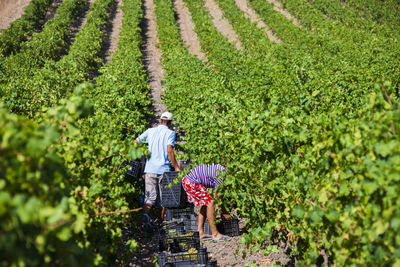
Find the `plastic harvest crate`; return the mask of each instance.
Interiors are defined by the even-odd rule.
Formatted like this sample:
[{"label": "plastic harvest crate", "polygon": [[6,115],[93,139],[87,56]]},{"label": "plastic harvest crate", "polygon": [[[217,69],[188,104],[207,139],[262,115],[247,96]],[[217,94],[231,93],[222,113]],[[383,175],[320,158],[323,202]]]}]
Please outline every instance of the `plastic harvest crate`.
[{"label": "plastic harvest crate", "polygon": [[231,237],[240,235],[239,224],[239,219],[235,218],[230,219],[232,220],[226,220],[222,219],[220,223],[217,224],[217,227],[218,231],[225,235],[231,236]]},{"label": "plastic harvest crate", "polygon": [[[159,252],[158,257],[159,255],[159,267],[165,267],[167,266],[172,267],[188,267],[197,266],[205,267],[210,266],[206,263],[208,263],[208,255],[206,247],[202,247],[195,253],[176,253],[170,254],[166,252]],[[212,261],[211,264],[215,265],[215,261]]]},{"label": "plastic harvest crate", "polygon": [[183,219],[179,219],[171,222],[165,222],[160,226],[159,230],[159,234],[162,235],[167,235],[186,234]]},{"label": "plastic harvest crate", "polygon": [[[239,236],[240,234],[239,223],[239,219],[235,218],[230,219],[232,220],[223,220],[223,219],[216,225],[218,230],[221,234],[227,235],[232,237],[235,236]],[[211,235],[210,225],[209,224],[207,219],[204,224],[204,232]]]},{"label": "plastic harvest crate", "polygon": [[[232,237],[234,236],[238,236],[241,234],[239,228],[239,223],[238,225],[239,220],[236,218],[232,218],[232,220],[222,220],[216,225],[218,230],[221,234],[227,235]],[[183,219],[185,231],[188,232],[193,232],[198,231],[198,217],[197,217],[193,214],[189,215],[183,216],[180,218]],[[211,235],[211,231],[210,226],[207,218],[204,223],[204,227],[203,229],[205,233]]]},{"label": "plastic harvest crate", "polygon": [[188,207],[182,208],[166,208],[165,219],[165,220],[169,221],[173,219],[177,219],[184,218],[187,216],[189,216],[192,214],[194,214],[194,209],[193,205],[190,204]]},{"label": "plastic harvest crate", "polygon": [[187,215],[183,215],[178,219],[173,219],[173,221],[171,222],[178,221],[182,221],[184,226],[185,231],[188,232],[196,232],[197,230],[197,224],[198,220],[196,216],[193,214],[189,214]]},{"label": "plastic harvest crate", "polygon": [[198,219],[194,214],[190,214],[192,215],[185,216],[184,221],[184,225],[186,233],[187,232],[195,232],[199,229],[197,229],[198,223]]},{"label": "plastic harvest crate", "polygon": [[185,252],[189,250],[190,249],[196,249],[198,252],[200,248],[200,242],[199,233],[197,232],[190,232],[192,233],[183,234],[173,233],[165,234],[167,235],[161,234],[159,236],[159,251],[169,251],[173,253],[181,252]]},{"label": "plastic harvest crate", "polygon": [[136,160],[132,161],[131,161],[127,164],[129,164],[129,169],[128,167],[127,175],[134,178],[140,178],[140,176],[142,172],[141,164],[140,161]]},{"label": "plastic harvest crate", "polygon": [[165,172],[161,180],[161,206],[167,208],[174,208],[181,207],[187,205],[187,201],[186,194],[182,186],[182,181],[179,181],[179,184],[166,188],[178,175],[179,172]]},{"label": "plastic harvest crate", "polygon": [[188,214],[184,215],[181,215],[179,219],[175,219],[173,220],[178,220],[183,222],[185,231],[188,232],[197,232],[197,224],[198,220],[196,216],[193,214]]}]

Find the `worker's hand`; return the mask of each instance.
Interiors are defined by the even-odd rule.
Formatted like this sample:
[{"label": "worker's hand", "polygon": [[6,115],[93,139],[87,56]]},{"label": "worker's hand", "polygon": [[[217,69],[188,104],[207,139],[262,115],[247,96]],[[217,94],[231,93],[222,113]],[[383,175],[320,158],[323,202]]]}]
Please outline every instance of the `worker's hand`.
[{"label": "worker's hand", "polygon": [[181,172],[181,170],[179,167],[174,169],[176,170],[174,171]]},{"label": "worker's hand", "polygon": [[143,174],[142,177],[145,181],[145,174]]}]

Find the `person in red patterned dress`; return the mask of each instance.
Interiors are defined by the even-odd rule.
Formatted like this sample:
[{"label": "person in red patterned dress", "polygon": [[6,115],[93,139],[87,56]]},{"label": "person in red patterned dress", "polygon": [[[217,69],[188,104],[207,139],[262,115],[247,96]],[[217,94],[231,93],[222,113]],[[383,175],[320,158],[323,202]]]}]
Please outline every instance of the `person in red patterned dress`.
[{"label": "person in red patterned dress", "polygon": [[[229,240],[229,237],[221,234],[214,223],[215,219],[215,207],[213,201],[213,199],[208,192],[206,188],[212,188],[216,189],[218,185],[222,182],[222,178],[217,180],[218,175],[222,172],[227,170],[224,167],[218,164],[203,164],[192,169],[182,180],[182,185],[187,195],[189,202],[201,207],[198,218],[198,230],[200,239],[211,238],[216,241]],[[210,226],[211,236],[207,235],[204,231],[204,226],[205,218],[207,218]],[[222,209],[222,216],[226,219],[231,219],[231,216],[227,213],[225,209]],[[213,197],[217,197],[216,192]]]}]

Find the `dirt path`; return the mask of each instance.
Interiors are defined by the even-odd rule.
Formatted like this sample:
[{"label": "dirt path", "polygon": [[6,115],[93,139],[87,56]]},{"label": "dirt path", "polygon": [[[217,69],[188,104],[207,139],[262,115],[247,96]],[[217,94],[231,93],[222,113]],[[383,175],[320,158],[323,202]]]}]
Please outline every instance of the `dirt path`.
[{"label": "dirt path", "polygon": [[[85,4],[84,8],[81,14],[79,14],[79,15],[72,24],[70,30],[70,37],[68,41],[69,45],[69,46],[73,43],[74,37],[75,37],[77,33],[81,32],[83,26],[86,24],[88,12],[90,7],[90,4],[94,2],[96,0],[87,0]],[[68,53],[68,51],[65,52]]]},{"label": "dirt path", "polygon": [[198,37],[194,30],[195,27],[191,17],[190,13],[183,0],[175,0],[174,3],[175,7],[178,17],[177,21],[179,26],[181,35],[185,45],[187,46],[190,53],[196,56],[202,61],[206,61],[208,60],[205,54],[201,50],[200,41],[199,43]]},{"label": "dirt path", "polygon": [[[144,33],[144,45],[142,51],[144,58],[143,63],[148,72],[150,80],[149,84],[151,92],[151,98],[153,102],[152,106],[153,110],[156,114],[160,115],[168,109],[165,104],[161,103],[162,99],[162,94],[164,90],[162,86],[162,81],[164,78],[164,71],[161,66],[161,51],[157,47],[159,43],[157,36],[157,26],[154,12],[155,6],[153,0],[144,0],[144,19],[142,25],[142,29]],[[153,126],[157,125],[158,122],[156,117],[151,119],[151,125]]]},{"label": "dirt path", "polygon": [[299,21],[286,10],[283,7],[281,2],[277,0],[265,0],[270,3],[274,6],[274,10],[280,13],[288,19],[292,21],[297,27],[302,28],[302,27]]},{"label": "dirt path", "polygon": [[[229,241],[221,242],[217,242],[210,240],[202,241],[207,248],[210,257],[217,260],[218,267],[226,267],[235,266],[239,267],[244,266],[247,264],[253,266],[250,264],[257,264],[254,266],[269,266],[276,262],[286,265],[290,263],[290,260],[285,253],[283,248],[279,248],[280,251],[276,253],[272,253],[267,256],[259,252],[252,252],[251,249],[245,247],[245,245],[240,242],[241,236],[234,236]],[[239,226],[240,232],[243,232],[245,227],[245,219],[240,219]]]},{"label": "dirt path", "polygon": [[89,13],[89,10],[93,3],[97,1],[95,0],[87,0],[86,6],[85,8],[85,12],[86,13],[82,14],[82,18],[81,22],[79,26],[78,32],[80,32],[82,28],[83,27],[84,27],[87,21],[87,17]]},{"label": "dirt path", "polygon": [[[121,7],[123,4],[123,0],[114,0],[109,9],[109,19],[107,25],[104,26],[102,30],[103,32],[102,40],[103,44],[102,43],[101,57],[103,60],[103,64],[107,64],[111,61],[117,47],[118,46],[119,36],[122,24],[123,14]],[[90,81],[95,84],[96,84],[95,78],[103,74],[99,72],[99,68],[90,73]]]},{"label": "dirt path", "polygon": [[54,18],[55,15],[58,7],[62,2],[63,4],[63,0],[55,0],[52,4],[50,8],[47,11],[42,25],[43,25],[49,20],[53,18]]},{"label": "dirt path", "polygon": [[0,29],[5,29],[15,20],[19,18],[23,15],[25,7],[29,4],[31,0],[0,0]]},{"label": "dirt path", "polygon": [[247,0],[235,0],[235,3],[244,14],[245,17],[249,19],[252,23],[256,23],[257,27],[264,30],[271,42],[280,43],[283,41],[277,37],[273,32],[272,30],[268,28],[255,11],[250,6]]},{"label": "dirt path", "polygon": [[237,35],[232,26],[227,19],[223,17],[223,13],[216,2],[213,0],[206,0],[204,6],[206,7],[213,19],[213,23],[217,30],[226,37],[227,37],[229,42],[234,43],[236,48],[239,50],[243,49],[242,45]]},{"label": "dirt path", "polygon": [[[272,260],[265,256],[259,253],[250,254],[249,250],[244,248],[244,244],[240,244],[240,236],[235,236],[237,237],[232,237],[230,241],[224,242],[205,241],[204,243],[206,246],[210,256],[212,258],[217,260],[218,267],[225,267],[236,266],[238,267],[243,266],[247,263],[248,264],[259,264],[256,266],[270,266],[273,262]],[[246,256],[244,259],[242,258],[243,250],[246,251]]]},{"label": "dirt path", "polygon": [[119,36],[122,24],[123,14],[121,7],[123,4],[123,0],[117,0],[117,5],[116,10],[114,13],[111,21],[107,31],[108,32],[108,36],[106,40],[105,41],[105,55],[106,53],[105,63],[109,63],[112,59],[117,47],[119,39]]}]

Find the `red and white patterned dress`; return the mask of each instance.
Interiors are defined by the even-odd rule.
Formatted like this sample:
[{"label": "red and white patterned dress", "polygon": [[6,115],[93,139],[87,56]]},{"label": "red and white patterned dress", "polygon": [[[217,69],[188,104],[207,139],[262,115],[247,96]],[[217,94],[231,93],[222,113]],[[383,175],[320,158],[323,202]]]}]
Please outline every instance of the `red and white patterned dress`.
[{"label": "red and white patterned dress", "polygon": [[188,198],[188,202],[193,203],[197,206],[200,206],[207,205],[214,200],[212,198],[210,195],[207,190],[203,185],[199,184],[195,184],[191,182],[185,177],[182,180],[182,185],[186,193]]},{"label": "red and white patterned dress", "polygon": [[203,165],[197,166],[186,175],[182,180],[182,185],[187,195],[189,203],[193,203],[197,206],[207,205],[213,201],[213,199],[208,192],[206,188],[216,188],[222,181],[222,179],[216,179],[220,171],[227,171],[224,167],[218,164],[201,164]]}]

